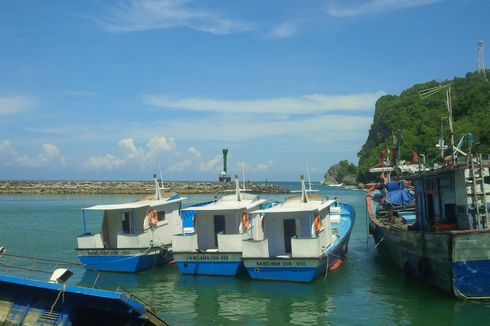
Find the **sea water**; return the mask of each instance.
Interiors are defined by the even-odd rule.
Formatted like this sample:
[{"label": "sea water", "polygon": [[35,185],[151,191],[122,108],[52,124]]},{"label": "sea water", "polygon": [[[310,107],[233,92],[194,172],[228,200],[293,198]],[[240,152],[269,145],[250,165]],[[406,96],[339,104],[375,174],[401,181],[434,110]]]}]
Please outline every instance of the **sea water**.
[{"label": "sea water", "polygon": [[[236,277],[216,277],[181,275],[176,265],[167,265],[134,274],[103,273],[108,277],[134,293],[156,309],[160,317],[173,325],[407,325],[485,325],[490,323],[490,302],[476,302],[459,300],[426,283],[407,278],[402,272],[378,254],[371,238],[367,238],[365,191],[315,185],[312,187],[319,190],[319,194],[335,197],[354,206],[357,214],[346,260],[340,268],[307,284],[283,282],[252,281],[245,273]],[[83,232],[81,208],[99,204],[120,203],[139,199],[139,195],[0,195],[0,246],[7,247],[7,253],[77,262],[76,248],[76,236]],[[83,284],[90,284],[95,277],[93,273],[75,268],[75,278]],[[87,216],[87,230],[94,232],[100,231],[101,216]],[[214,199],[214,195],[183,195],[188,197],[186,205]],[[289,195],[261,195],[261,197],[280,201]],[[299,183],[279,183],[284,187],[294,190],[299,188]]]}]

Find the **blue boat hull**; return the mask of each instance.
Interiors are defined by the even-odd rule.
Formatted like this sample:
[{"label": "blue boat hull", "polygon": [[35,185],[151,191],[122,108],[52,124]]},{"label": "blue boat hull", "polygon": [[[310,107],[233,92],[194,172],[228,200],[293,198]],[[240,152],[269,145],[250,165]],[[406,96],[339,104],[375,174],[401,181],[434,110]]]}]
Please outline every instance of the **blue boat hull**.
[{"label": "blue boat hull", "polygon": [[347,236],[342,242],[337,245],[333,251],[326,255],[316,258],[289,258],[285,259],[271,258],[266,259],[256,258],[244,258],[245,268],[252,279],[261,280],[287,281],[296,282],[311,282],[319,276],[327,271],[327,263],[329,271],[334,266],[342,262],[348,249],[347,245],[349,240]]},{"label": "blue boat hull", "polygon": [[2,305],[0,305],[0,324],[5,325],[116,325],[166,325],[164,321],[160,320],[156,315],[140,302],[129,296],[116,292],[69,285],[56,284],[19,277],[8,276],[1,274],[0,279],[0,292],[2,296]]},{"label": "blue boat hull", "polygon": [[100,271],[125,272],[136,272],[152,268],[165,263],[171,260],[171,255],[165,250],[159,248],[149,251],[144,248],[142,249],[123,249],[106,251],[108,250],[79,250],[79,258],[82,263],[88,269],[92,269]]},{"label": "blue boat hull", "polygon": [[227,276],[235,276],[244,268],[240,253],[209,253],[205,252],[201,253],[190,252],[184,253],[174,253],[174,258],[180,270],[183,274],[204,275]]}]

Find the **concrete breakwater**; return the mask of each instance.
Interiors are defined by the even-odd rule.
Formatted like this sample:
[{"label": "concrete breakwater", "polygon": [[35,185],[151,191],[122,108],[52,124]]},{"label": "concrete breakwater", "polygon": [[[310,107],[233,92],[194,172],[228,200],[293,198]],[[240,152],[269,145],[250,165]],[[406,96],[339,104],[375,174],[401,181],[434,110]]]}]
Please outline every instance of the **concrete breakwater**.
[{"label": "concrete breakwater", "polygon": [[[153,181],[9,181],[0,181],[0,194],[105,194],[152,194],[155,190],[155,186]],[[178,192],[184,194],[227,193],[231,190],[235,190],[235,183],[201,182],[164,182],[164,187],[172,189],[168,192]],[[246,183],[246,188],[252,193],[266,193],[277,194],[288,193],[289,191],[277,185],[268,183],[256,183]]]}]

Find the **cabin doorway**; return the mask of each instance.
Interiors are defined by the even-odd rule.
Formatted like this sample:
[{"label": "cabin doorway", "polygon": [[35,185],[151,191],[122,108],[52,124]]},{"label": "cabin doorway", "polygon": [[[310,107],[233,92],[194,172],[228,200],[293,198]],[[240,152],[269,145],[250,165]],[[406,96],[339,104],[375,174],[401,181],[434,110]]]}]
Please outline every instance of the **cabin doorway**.
[{"label": "cabin doorway", "polygon": [[122,232],[127,234],[131,233],[130,226],[130,216],[129,212],[124,212],[122,213],[121,213],[122,231]]},{"label": "cabin doorway", "polygon": [[214,229],[215,239],[215,243],[216,249],[218,246],[218,242],[217,237],[219,233],[225,233],[225,216],[223,215],[215,215],[214,218]]},{"label": "cabin doorway", "polygon": [[295,219],[286,219],[283,221],[284,229],[284,233],[285,249],[285,253],[289,253],[288,254],[292,253],[291,242],[291,238],[295,236],[296,236],[296,226]]}]

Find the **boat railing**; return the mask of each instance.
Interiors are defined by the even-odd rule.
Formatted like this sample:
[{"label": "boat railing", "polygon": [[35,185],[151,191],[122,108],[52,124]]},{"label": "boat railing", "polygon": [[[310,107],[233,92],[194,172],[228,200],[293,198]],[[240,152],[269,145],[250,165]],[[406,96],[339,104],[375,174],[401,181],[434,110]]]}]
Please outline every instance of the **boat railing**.
[{"label": "boat railing", "polygon": [[6,253],[3,251],[0,255],[0,275],[23,278],[31,280],[50,282],[50,277],[54,271],[60,268],[69,269],[74,275],[62,284],[102,290],[107,290],[123,294],[129,298],[137,301],[149,309],[150,311],[155,312],[155,309],[148,303],[130,291],[109,278],[98,271],[91,268],[91,272],[95,273],[95,279],[92,281],[83,281],[81,276],[85,275],[85,265],[80,263],[19,255]]}]

